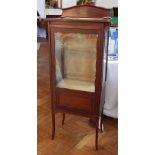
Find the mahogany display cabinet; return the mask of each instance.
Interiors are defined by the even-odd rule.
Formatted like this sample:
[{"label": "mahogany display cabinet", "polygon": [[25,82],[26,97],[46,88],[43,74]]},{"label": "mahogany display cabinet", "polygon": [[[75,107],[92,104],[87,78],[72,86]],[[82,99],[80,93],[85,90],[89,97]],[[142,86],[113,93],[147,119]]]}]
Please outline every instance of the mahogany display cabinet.
[{"label": "mahogany display cabinet", "polygon": [[[49,44],[50,48],[49,52],[50,66],[50,90],[51,94],[52,116],[52,139],[54,139],[55,133],[55,114],[58,112],[62,112],[63,115],[62,124],[64,123],[65,113],[67,113],[84,116],[96,120],[96,136],[95,141],[96,149],[98,149],[98,130],[99,118],[102,113],[103,109],[103,105],[104,101],[101,102],[101,95],[103,100],[104,98],[105,68],[104,57],[106,57],[107,47],[108,32],[111,20],[111,10],[97,7],[84,5],[85,6],[77,6],[69,8],[63,10],[62,16],[58,18],[48,19],[48,28]],[[102,125],[102,119],[100,123]]]}]

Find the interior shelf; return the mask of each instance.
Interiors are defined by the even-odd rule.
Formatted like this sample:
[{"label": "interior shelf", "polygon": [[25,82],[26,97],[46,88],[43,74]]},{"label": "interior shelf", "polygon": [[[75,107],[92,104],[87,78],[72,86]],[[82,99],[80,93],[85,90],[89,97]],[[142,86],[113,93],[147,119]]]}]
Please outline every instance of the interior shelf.
[{"label": "interior shelf", "polygon": [[57,85],[57,87],[61,88],[65,88],[74,90],[78,90],[90,92],[95,92],[95,89],[94,82],[83,81],[68,79],[69,78],[65,78],[61,80],[60,80]]}]

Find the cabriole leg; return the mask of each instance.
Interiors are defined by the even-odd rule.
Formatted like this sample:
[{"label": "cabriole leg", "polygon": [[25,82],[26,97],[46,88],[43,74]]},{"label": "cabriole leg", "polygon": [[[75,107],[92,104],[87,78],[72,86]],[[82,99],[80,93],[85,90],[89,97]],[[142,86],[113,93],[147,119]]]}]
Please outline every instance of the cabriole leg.
[{"label": "cabriole leg", "polygon": [[96,121],[96,135],[95,142],[96,150],[98,150],[98,128],[99,118],[97,118]]},{"label": "cabriole leg", "polygon": [[52,112],[52,141],[54,139],[55,135],[55,112]]},{"label": "cabriole leg", "polygon": [[62,124],[63,125],[64,125],[65,117],[65,113],[63,113]]}]

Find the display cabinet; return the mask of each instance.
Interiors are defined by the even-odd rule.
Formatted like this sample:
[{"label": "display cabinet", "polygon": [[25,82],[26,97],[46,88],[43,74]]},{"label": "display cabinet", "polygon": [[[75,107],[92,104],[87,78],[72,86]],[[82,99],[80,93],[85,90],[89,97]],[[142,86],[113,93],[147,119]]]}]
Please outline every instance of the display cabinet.
[{"label": "display cabinet", "polygon": [[103,61],[104,57],[106,53],[107,37],[105,37],[109,29],[111,18],[111,9],[100,8],[93,6],[75,6],[75,7],[64,9],[61,18],[48,19],[48,31],[50,50],[49,49],[50,67],[50,86],[51,94],[52,116],[52,139],[54,139],[55,133],[55,113],[59,112],[63,112],[63,118],[62,123],[64,123],[65,113],[79,115],[95,119],[96,123],[96,139],[95,137],[96,150],[98,147],[98,130],[99,118],[102,112],[103,106],[103,102],[101,102],[101,95],[104,95],[104,85],[105,67]]}]

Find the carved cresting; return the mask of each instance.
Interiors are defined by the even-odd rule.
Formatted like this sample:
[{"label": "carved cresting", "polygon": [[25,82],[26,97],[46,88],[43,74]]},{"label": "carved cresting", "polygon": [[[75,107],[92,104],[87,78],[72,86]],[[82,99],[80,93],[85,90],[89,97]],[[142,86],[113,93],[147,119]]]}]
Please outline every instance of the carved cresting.
[{"label": "carved cresting", "polygon": [[72,18],[70,17],[75,18],[73,17],[78,18],[76,17],[81,18],[98,18],[111,17],[112,15],[112,10],[104,8],[94,6],[88,5],[78,5],[80,6],[76,6],[69,8],[63,9],[63,12],[62,17],[68,17]]}]

